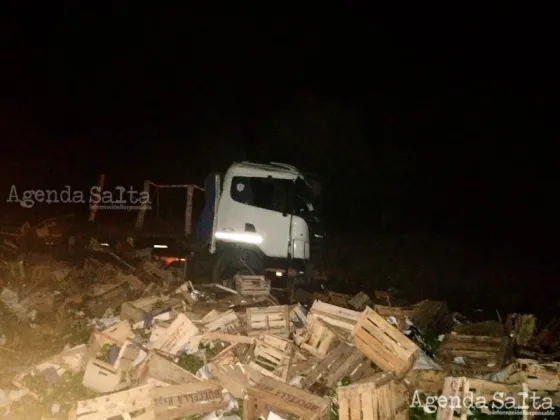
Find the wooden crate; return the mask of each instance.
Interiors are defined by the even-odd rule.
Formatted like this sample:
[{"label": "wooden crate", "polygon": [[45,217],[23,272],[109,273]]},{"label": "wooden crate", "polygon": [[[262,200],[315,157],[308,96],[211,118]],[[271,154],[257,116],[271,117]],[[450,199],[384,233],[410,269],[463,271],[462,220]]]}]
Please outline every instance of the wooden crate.
[{"label": "wooden crate", "polygon": [[114,364],[107,363],[94,357],[90,358],[86,367],[82,382],[83,386],[91,390],[102,393],[111,392],[123,389],[131,385],[131,380],[127,374],[131,369],[133,363],[138,356],[140,351],[139,347],[133,341],[127,340],[121,345]]},{"label": "wooden crate", "polygon": [[242,295],[247,296],[267,296],[270,294],[271,286],[271,280],[267,279],[263,276],[236,275],[234,278],[237,292]]},{"label": "wooden crate", "polygon": [[542,363],[531,359],[516,359],[512,365],[508,366],[509,375],[504,382],[511,384],[514,383],[526,383],[531,391],[547,391],[552,394],[560,394],[560,362],[546,362]]},{"label": "wooden crate", "polygon": [[184,416],[203,414],[226,408],[227,404],[223,397],[223,387],[216,379],[187,384],[167,386],[156,386],[152,384],[146,385],[84,401],[79,401],[69,415],[69,420],[107,420],[118,418],[140,420],[173,419]]},{"label": "wooden crate", "polygon": [[334,305],[342,307],[347,307],[350,299],[352,298],[352,296],[347,294],[340,293],[329,291],[327,294],[328,302]]},{"label": "wooden crate", "polygon": [[246,308],[247,324],[247,333],[249,336],[253,336],[265,333],[271,334],[287,338],[290,333],[290,324],[289,305],[281,305],[279,306],[273,306],[258,308],[259,307]]},{"label": "wooden crate", "polygon": [[[488,406],[498,393],[499,399],[507,405],[514,401],[517,407],[531,403],[522,397],[524,392],[528,392],[528,388],[526,384],[514,385],[508,385],[499,383],[464,377],[446,377],[443,386],[443,390],[438,399],[436,420],[455,420],[455,407],[459,410],[461,415],[461,419],[467,419],[469,404],[478,404],[477,401],[485,401]],[[529,418],[524,413],[523,419]]]},{"label": "wooden crate", "polygon": [[115,418],[119,418],[137,420],[155,420],[153,409],[151,393],[153,389],[153,385],[147,385],[134,388],[128,390],[110,394],[89,400],[79,401],[71,410],[69,414],[69,420],[109,420]]},{"label": "wooden crate", "polygon": [[209,318],[203,318],[204,322],[204,328],[203,326],[205,332],[217,332],[227,334],[238,334],[241,330],[239,318],[233,310],[229,310],[223,313],[218,313],[214,316]]},{"label": "wooden crate", "polygon": [[145,359],[138,367],[135,372],[135,378],[140,385],[143,385],[147,383],[149,379],[154,379],[170,385],[175,385],[201,381],[198,377],[184,369],[172,361],[152,350]]},{"label": "wooden crate", "polygon": [[369,296],[363,292],[360,292],[357,294],[348,301],[349,305],[356,310],[361,311],[363,311],[365,308],[370,302],[371,301]]},{"label": "wooden crate", "polygon": [[252,420],[262,415],[266,418],[268,413],[271,411],[285,418],[289,416],[293,416],[303,420],[325,420],[328,418],[329,402],[326,398],[319,397],[297,388],[286,384],[269,377],[264,377],[253,386],[247,387],[248,397],[244,402],[244,420]]},{"label": "wooden crate", "polygon": [[360,318],[361,313],[353,310],[343,308],[317,300],[313,304],[309,312],[327,323],[351,332],[354,326]]},{"label": "wooden crate", "polygon": [[382,317],[369,307],[367,307],[359,321],[355,326],[352,333],[354,343],[359,350],[378,366],[385,371],[393,371],[399,376],[403,375],[411,369],[419,354],[419,350],[418,346],[405,336],[396,328],[392,326]]},{"label": "wooden crate", "polygon": [[272,377],[281,381],[286,382],[289,368],[292,356],[292,345],[291,341],[268,334],[261,334],[256,341],[255,347],[251,356],[249,366],[256,370],[263,375]]},{"label": "wooden crate", "polygon": [[88,349],[86,357],[86,361],[91,358],[95,358],[96,354],[100,351],[103,346],[107,344],[121,347],[127,339],[134,336],[132,329],[129,322],[124,320],[119,323],[102,331],[95,331],[90,337],[88,344]]},{"label": "wooden crate", "polygon": [[147,315],[155,316],[171,307],[181,304],[181,300],[176,298],[172,298],[168,296],[151,296],[131,301],[123,302],[121,306],[120,318],[123,320],[128,320],[133,323],[137,323],[143,321]]},{"label": "wooden crate", "polygon": [[424,300],[413,305],[404,307],[375,305],[374,307],[375,311],[385,318],[392,316],[397,320],[399,330],[403,331],[409,328],[405,319],[407,318],[421,331],[433,331],[439,333],[448,333],[453,327],[453,320],[447,306],[447,302]]},{"label": "wooden crate", "polygon": [[155,419],[173,419],[200,414],[207,414],[217,410],[224,410],[227,406],[227,401],[223,398],[224,391],[222,386],[218,380],[206,380],[192,383],[165,387],[157,387],[152,389],[151,394],[154,409]]},{"label": "wooden crate", "polygon": [[212,376],[220,381],[220,382],[229,393],[238,399],[243,399],[246,393],[246,389],[250,386],[249,375],[246,371],[246,367],[240,364],[234,365],[222,365],[210,363],[208,364],[209,370]]},{"label": "wooden crate", "polygon": [[346,386],[338,387],[338,394],[339,416],[339,420],[388,420],[399,419],[403,420],[408,419],[409,404],[405,386],[396,382],[394,374],[390,373],[379,373],[369,378],[367,378],[357,383]]},{"label": "wooden crate", "polygon": [[[199,332],[198,328],[185,315],[181,313],[177,317],[161,336],[155,341],[152,348],[171,355],[176,355],[184,349],[188,347],[191,341]],[[195,346],[199,346],[197,342]]]},{"label": "wooden crate", "polygon": [[[368,360],[354,347],[345,342],[343,342],[327,354],[325,358],[318,362],[316,366],[311,365],[302,383],[303,388],[319,395],[323,395],[345,376],[349,376],[353,381],[376,372],[371,367],[371,362]],[[299,373],[290,371],[289,376]]]},{"label": "wooden crate", "polygon": [[315,356],[322,359],[327,353],[332,346],[336,344],[337,340],[337,335],[330,329],[328,324],[312,315],[309,318],[308,326],[304,329],[300,329],[301,333],[296,333],[296,337],[294,339],[295,343],[303,349],[308,351]]},{"label": "wooden crate", "polygon": [[237,363],[241,361],[246,359],[252,350],[252,346],[247,344],[239,343],[233,343],[221,351],[215,356],[211,360],[212,363],[225,365]]},{"label": "wooden crate", "polygon": [[[510,337],[498,337],[466,335],[452,333],[445,336],[437,351],[437,361],[450,371],[457,375],[475,375],[496,372],[502,369],[511,355],[511,346],[512,342]],[[461,358],[464,363],[458,362],[456,358]]]}]

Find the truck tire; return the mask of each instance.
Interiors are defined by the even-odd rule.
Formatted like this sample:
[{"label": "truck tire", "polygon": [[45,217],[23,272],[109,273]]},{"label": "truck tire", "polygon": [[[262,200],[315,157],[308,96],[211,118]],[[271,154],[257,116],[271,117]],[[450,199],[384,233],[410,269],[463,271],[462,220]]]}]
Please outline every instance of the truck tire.
[{"label": "truck tire", "polygon": [[214,266],[212,274],[212,282],[223,285],[227,287],[233,288],[233,277],[238,274],[253,275],[264,275],[264,265],[262,260],[257,253],[252,251],[238,252],[226,251],[219,255]]}]

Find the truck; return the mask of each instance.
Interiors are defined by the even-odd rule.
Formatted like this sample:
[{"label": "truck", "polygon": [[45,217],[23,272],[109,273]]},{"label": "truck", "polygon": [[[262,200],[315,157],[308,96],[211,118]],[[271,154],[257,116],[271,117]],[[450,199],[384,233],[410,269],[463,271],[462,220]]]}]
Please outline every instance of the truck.
[{"label": "truck", "polygon": [[[309,279],[313,272],[313,264],[323,253],[325,234],[320,214],[321,200],[321,186],[314,178],[286,163],[242,161],[232,163],[224,174],[212,173],[205,179],[204,189],[193,185],[159,185],[145,180],[145,188],[159,205],[159,189],[185,188],[188,192],[184,226],[182,232],[176,225],[174,234],[160,229],[151,230],[145,226],[144,220],[147,210],[143,208],[138,214],[133,241],[143,247],[153,247],[154,254],[166,259],[175,258],[188,264],[198,266],[197,272],[211,278],[212,282],[230,286],[233,278],[237,274],[263,275],[284,278]],[[193,216],[193,189],[202,190],[206,199],[194,233],[190,227]]]},{"label": "truck", "polygon": [[205,183],[206,205],[197,229],[197,236],[200,243],[208,247],[209,253],[216,256],[212,272],[212,281],[219,283],[227,283],[238,273],[261,275],[271,272],[280,277],[286,275],[308,278],[312,275],[312,262],[322,254],[325,234],[319,214],[320,198],[320,185],[307,177],[294,166],[278,162],[260,163],[246,161],[233,163],[223,176],[216,174],[209,176]]}]

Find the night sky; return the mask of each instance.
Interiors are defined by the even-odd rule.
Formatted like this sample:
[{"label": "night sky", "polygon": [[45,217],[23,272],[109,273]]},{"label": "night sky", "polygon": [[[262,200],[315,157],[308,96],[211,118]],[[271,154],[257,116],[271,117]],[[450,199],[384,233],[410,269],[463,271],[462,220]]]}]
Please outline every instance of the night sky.
[{"label": "night sky", "polygon": [[437,18],[399,19],[399,24],[368,18],[364,12],[339,11],[315,18],[194,17],[182,10],[144,9],[123,2],[123,8],[41,7],[4,13],[0,18],[1,66],[0,117],[2,195],[12,183],[28,187],[91,186],[102,171],[115,183],[140,185],[145,177],[161,182],[200,183],[209,171],[222,169],[233,160],[246,158],[290,162],[318,175],[325,184],[325,215],[332,226],[380,231],[384,213],[388,231],[429,232],[539,243],[554,230],[556,184],[554,178],[556,129],[558,78],[554,29],[542,22],[514,21],[503,16],[486,22]]}]

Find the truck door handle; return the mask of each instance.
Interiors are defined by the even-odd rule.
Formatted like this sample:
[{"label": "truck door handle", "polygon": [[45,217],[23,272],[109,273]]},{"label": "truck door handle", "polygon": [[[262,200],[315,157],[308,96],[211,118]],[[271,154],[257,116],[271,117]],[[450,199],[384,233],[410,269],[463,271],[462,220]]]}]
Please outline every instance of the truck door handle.
[{"label": "truck door handle", "polygon": [[250,223],[245,223],[245,232],[247,232],[256,233],[256,229],[254,225]]}]

